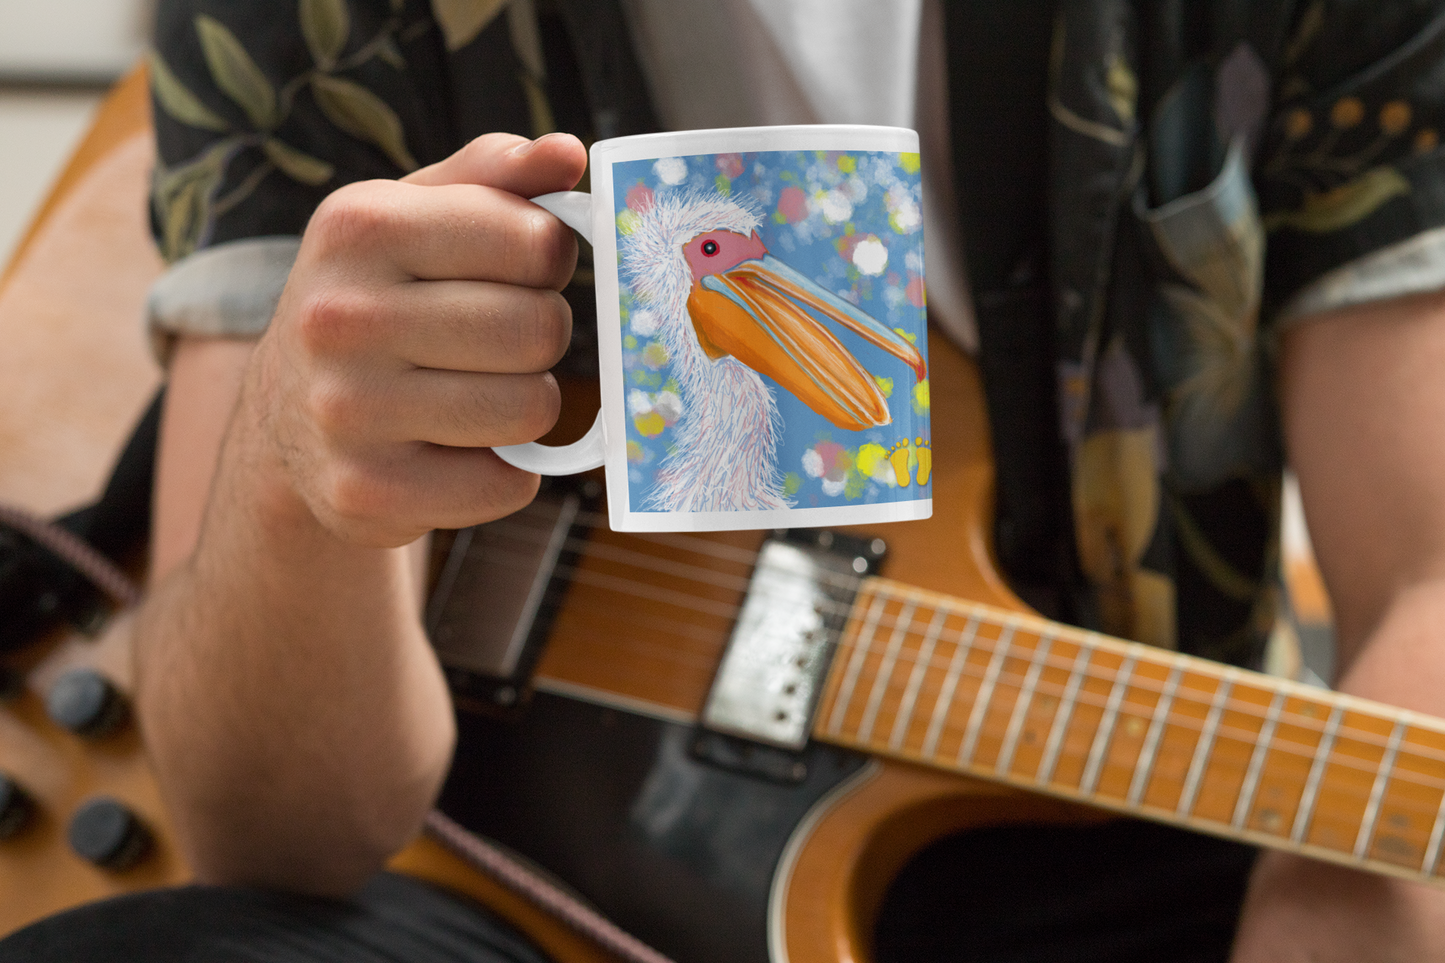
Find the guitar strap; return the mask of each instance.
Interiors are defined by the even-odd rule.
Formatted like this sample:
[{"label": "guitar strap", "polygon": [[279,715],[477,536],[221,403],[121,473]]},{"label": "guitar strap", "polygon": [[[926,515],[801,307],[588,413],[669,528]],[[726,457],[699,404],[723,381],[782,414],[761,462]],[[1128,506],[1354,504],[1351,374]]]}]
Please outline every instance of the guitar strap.
[{"label": "guitar strap", "polygon": [[[0,524],[0,653],[11,651],[45,635],[60,622],[67,621],[83,629],[94,627],[109,607],[103,592],[61,557],[12,528]],[[164,388],[156,393],[122,449],[99,500],[53,519],[55,524],[71,532],[117,564],[124,564],[142,550],[150,529],[154,463]]]}]

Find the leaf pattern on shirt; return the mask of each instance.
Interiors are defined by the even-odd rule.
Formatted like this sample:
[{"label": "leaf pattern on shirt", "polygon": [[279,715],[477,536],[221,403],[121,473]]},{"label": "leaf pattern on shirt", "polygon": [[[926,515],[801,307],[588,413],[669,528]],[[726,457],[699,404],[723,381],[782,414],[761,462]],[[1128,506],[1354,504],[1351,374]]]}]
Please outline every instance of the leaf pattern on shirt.
[{"label": "leaf pattern on shirt", "polygon": [[[289,78],[269,77],[233,31],[217,17],[199,13],[193,23],[211,83],[242,112],[246,123],[234,125],[191,90],[158,52],[150,56],[150,78],[156,104],[171,118],[188,126],[226,135],[186,161],[167,165],[159,161],[153,174],[152,197],[163,255],[169,261],[177,260],[206,245],[218,217],[247,199],[268,176],[276,173],[308,186],[323,186],[335,177],[335,165],[310,154],[279,136],[303,90],[309,93],[326,119],[344,134],[380,149],[403,173],[418,168],[400,116],[380,95],[346,74],[376,59],[400,71],[406,65],[397,38],[430,26],[430,21],[405,21],[402,2],[391,2],[392,14],[372,37],[353,37],[352,18],[346,0],[301,0],[297,8],[300,30],[311,60],[310,67]],[[259,153],[260,163],[227,193],[220,194],[230,165],[247,151]]]}]

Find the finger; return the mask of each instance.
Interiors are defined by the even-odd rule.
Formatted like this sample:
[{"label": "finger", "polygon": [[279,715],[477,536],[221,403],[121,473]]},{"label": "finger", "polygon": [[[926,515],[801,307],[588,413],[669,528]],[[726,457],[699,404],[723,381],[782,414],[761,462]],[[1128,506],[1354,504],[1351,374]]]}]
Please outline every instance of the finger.
[{"label": "finger", "polygon": [[353,444],[370,449],[378,443],[421,442],[460,448],[479,448],[523,443],[540,437],[553,427],[561,407],[559,388],[551,374],[480,374],[417,368],[376,385],[355,378],[317,390],[311,397],[311,414],[320,429],[343,451]]},{"label": "finger", "polygon": [[526,506],[536,495],[540,478],[503,462],[490,449],[452,448],[419,444],[399,448],[393,457],[380,461],[332,461],[319,489],[321,497],[312,508],[331,529],[358,543],[382,545],[403,544],[433,529],[458,529],[500,518]]},{"label": "finger", "polygon": [[536,373],[552,367],[566,351],[571,338],[571,309],[563,297],[551,290],[476,281],[411,281],[387,286],[378,291],[326,290],[308,299],[296,326],[301,349],[311,358],[370,360],[380,351],[390,360],[390,373],[415,367],[494,373]]},{"label": "finger", "polygon": [[484,282],[462,281],[419,281],[388,288],[381,296],[380,314],[394,326],[393,349],[398,357],[417,368],[499,373],[536,373],[552,368],[564,355],[571,341],[572,310],[563,296],[555,291]]},{"label": "finger", "polygon": [[572,231],[540,207],[502,190],[467,183],[430,187],[388,181],[372,181],[349,185],[331,194],[320,206],[307,227],[308,257],[320,264],[351,265],[352,280],[373,286],[410,278],[482,280],[559,289],[567,284],[575,267],[577,244]]},{"label": "finger", "polygon": [[404,179],[408,182],[421,185],[472,184],[485,185],[526,198],[541,194],[572,189],[580,179],[587,163],[586,149],[575,136],[563,133],[548,134],[534,141],[512,134],[494,133],[476,138],[444,160],[414,172]]}]

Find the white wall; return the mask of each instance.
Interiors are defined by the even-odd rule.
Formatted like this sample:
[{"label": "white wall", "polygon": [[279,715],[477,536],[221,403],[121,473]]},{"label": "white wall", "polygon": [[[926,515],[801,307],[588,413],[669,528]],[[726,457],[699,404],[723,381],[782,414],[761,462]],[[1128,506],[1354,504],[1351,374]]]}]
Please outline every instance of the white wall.
[{"label": "white wall", "polygon": [[151,19],[151,0],[0,0],[0,83],[11,81],[109,82],[117,77],[139,58],[147,41]]}]

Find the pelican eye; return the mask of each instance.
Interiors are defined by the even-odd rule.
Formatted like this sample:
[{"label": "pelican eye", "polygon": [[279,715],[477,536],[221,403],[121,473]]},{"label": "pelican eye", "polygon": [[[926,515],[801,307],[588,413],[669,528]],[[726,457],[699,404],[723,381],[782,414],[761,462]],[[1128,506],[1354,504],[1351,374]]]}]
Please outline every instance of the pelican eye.
[{"label": "pelican eye", "polygon": [[717,255],[720,248],[716,241],[710,239],[703,242],[701,246],[701,251],[705,257],[712,257]]}]

